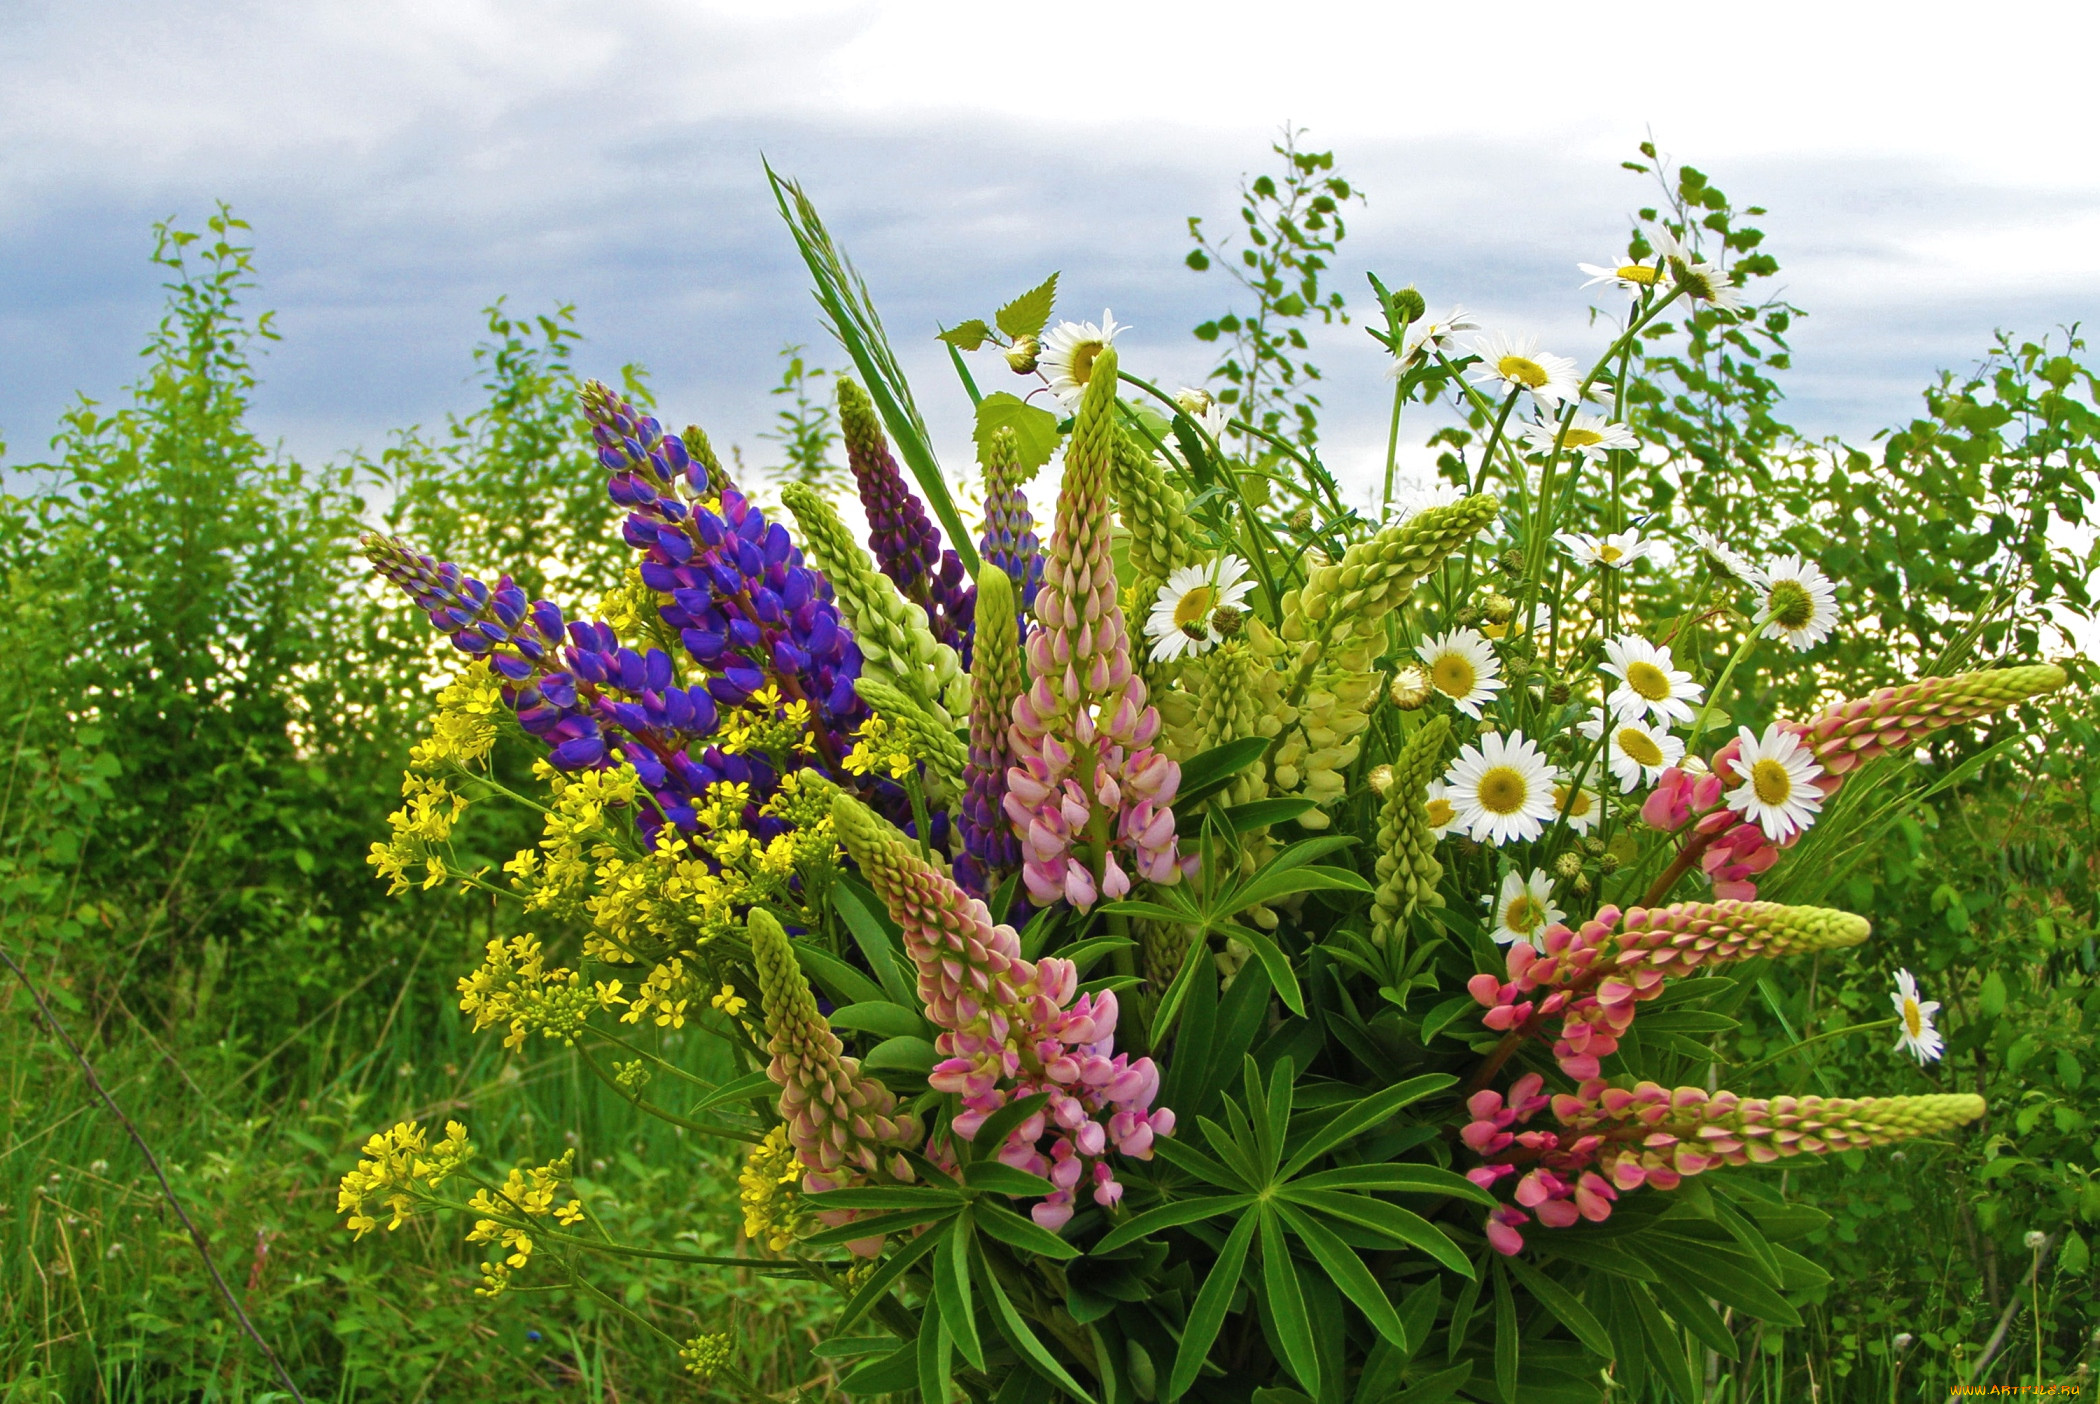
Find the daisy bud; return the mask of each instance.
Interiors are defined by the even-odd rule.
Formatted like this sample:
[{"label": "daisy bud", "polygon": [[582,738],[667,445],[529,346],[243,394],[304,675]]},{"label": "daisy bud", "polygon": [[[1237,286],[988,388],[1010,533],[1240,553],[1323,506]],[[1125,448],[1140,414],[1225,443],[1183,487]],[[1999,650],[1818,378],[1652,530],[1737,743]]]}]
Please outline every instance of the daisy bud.
[{"label": "daisy bud", "polygon": [[1495,624],[1504,624],[1514,615],[1516,608],[1516,601],[1509,596],[1499,593],[1490,593],[1483,603],[1483,613],[1489,622]]},{"label": "daisy bud", "polygon": [[1391,788],[1394,780],[1394,770],[1390,764],[1381,764],[1370,771],[1367,777],[1368,782],[1373,791],[1383,797]]},{"label": "daisy bud", "polygon": [[1222,638],[1227,639],[1238,637],[1244,625],[1245,614],[1243,610],[1228,606],[1222,606],[1213,612],[1210,620],[1211,628]]},{"label": "daisy bud", "polygon": [[1581,856],[1573,851],[1562,853],[1555,862],[1556,872],[1563,878],[1573,878],[1580,874],[1583,866]]},{"label": "daisy bud", "polygon": [[1522,575],[1525,564],[1525,558],[1522,552],[1514,547],[1498,555],[1495,563],[1498,569],[1509,576],[1517,577]]},{"label": "daisy bud", "polygon": [[1038,366],[1041,345],[1037,336],[1029,335],[1017,338],[1005,354],[1006,363],[1016,374],[1025,375],[1033,374]]},{"label": "daisy bud", "polygon": [[1421,666],[1410,664],[1396,671],[1389,686],[1389,695],[1394,707],[1404,711],[1419,709],[1428,699],[1432,690],[1429,676]]},{"label": "daisy bud", "polygon": [[1391,294],[1391,305],[1396,318],[1404,325],[1421,320],[1427,311],[1425,299],[1414,286],[1411,284]]}]

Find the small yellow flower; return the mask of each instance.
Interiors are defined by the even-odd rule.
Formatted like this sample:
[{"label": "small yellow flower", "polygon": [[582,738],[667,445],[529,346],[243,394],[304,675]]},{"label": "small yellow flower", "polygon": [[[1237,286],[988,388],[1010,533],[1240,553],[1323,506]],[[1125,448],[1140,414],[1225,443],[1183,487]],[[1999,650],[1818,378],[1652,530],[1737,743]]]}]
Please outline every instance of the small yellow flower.
[{"label": "small yellow flower", "polygon": [[732,1018],[740,1016],[748,1006],[748,1000],[737,993],[733,985],[724,982],[717,994],[712,997],[711,1003],[714,1008],[727,1014]]}]

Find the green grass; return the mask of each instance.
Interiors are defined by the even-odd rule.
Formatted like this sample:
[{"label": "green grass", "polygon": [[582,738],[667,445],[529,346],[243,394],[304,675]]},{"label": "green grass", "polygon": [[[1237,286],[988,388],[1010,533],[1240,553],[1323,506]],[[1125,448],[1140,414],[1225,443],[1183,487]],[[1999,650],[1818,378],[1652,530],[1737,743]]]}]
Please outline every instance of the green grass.
[{"label": "green grass", "polygon": [[[424,1217],[353,1244],[336,1211],[335,1184],[367,1134],[400,1118],[468,1121],[488,1175],[578,1149],[578,1194],[617,1239],[699,1252],[740,1253],[734,1152],[690,1143],[682,1131],[638,1114],[551,1045],[506,1056],[496,1035],[469,1036],[438,972],[425,969],[341,1006],[278,1053],[294,1070],[257,1058],[278,1039],[145,1029],[114,1009],[92,1052],[103,1080],[152,1144],[234,1290],[311,1400],[439,1401],[538,1398],[612,1401],[702,1396],[663,1340],[570,1291],[516,1292],[491,1302],[474,1297],[483,1249],[462,1242],[466,1222]],[[11,982],[0,996],[0,1402],[284,1399],[267,1365],[231,1323],[136,1149],[89,1094],[77,1070],[32,1018],[29,1002]],[[746,1273],[604,1259],[591,1280],[675,1337],[726,1329],[736,1342],[738,1367],[769,1393],[804,1384],[817,1399],[830,1376],[806,1353],[815,1336],[801,1325],[826,1289]],[[666,1054],[707,1075],[715,1042],[692,1032],[667,1038]],[[64,1015],[84,1038],[96,1010]]]}]

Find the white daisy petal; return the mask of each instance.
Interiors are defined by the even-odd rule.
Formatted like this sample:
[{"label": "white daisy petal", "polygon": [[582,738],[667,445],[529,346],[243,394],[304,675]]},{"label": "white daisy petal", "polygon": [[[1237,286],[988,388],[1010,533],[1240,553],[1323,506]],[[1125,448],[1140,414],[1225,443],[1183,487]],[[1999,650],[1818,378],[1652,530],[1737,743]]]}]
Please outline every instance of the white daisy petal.
[{"label": "white daisy petal", "polygon": [[1403,338],[1401,350],[1387,370],[1387,378],[1398,379],[1413,365],[1427,356],[1446,350],[1457,333],[1479,329],[1463,308],[1455,307],[1440,317],[1423,316],[1410,324]]},{"label": "white daisy petal", "polygon": [[1581,725],[1582,734],[1592,740],[1605,739],[1605,763],[1624,794],[1658,782],[1664,770],[1676,765],[1684,758],[1685,741],[1637,716],[1627,717],[1600,710]]},{"label": "white daisy petal", "polygon": [[1503,689],[1499,660],[1483,635],[1472,628],[1459,628],[1424,642],[1416,649],[1434,688],[1452,699],[1460,713],[1477,720],[1481,714],[1481,707]]},{"label": "white daisy petal", "polygon": [[1499,332],[1475,339],[1471,348],[1481,359],[1470,373],[1475,384],[1491,387],[1504,394],[1519,390],[1529,392],[1535,401],[1549,410],[1556,410],[1563,404],[1577,398],[1580,389],[1576,365],[1571,359],[1540,351],[1536,337],[1517,338]]},{"label": "white daisy petal", "polygon": [[1552,902],[1552,883],[1545,870],[1535,868],[1527,879],[1514,870],[1504,876],[1495,903],[1496,925],[1490,935],[1499,944],[1508,945],[1522,939],[1535,945],[1546,928],[1564,919],[1566,913]]},{"label": "white daisy petal", "polygon": [[1152,657],[1159,662],[1205,653],[1218,641],[1211,621],[1218,608],[1239,609],[1253,588],[1245,562],[1229,554],[1211,562],[1190,564],[1174,571],[1155,598],[1144,629],[1153,642]]},{"label": "white daisy petal", "polygon": [[1550,420],[1525,424],[1520,432],[1527,447],[1537,453],[1551,453],[1557,442],[1563,451],[1594,461],[1601,460],[1608,451],[1637,449],[1640,443],[1628,430],[1602,416],[1579,413],[1573,416],[1564,433],[1557,421]]},{"label": "white daisy petal", "polygon": [[1893,1051],[1909,1051],[1920,1065],[1939,1059],[1944,1052],[1944,1039],[1934,1026],[1933,1017],[1941,1007],[1938,1001],[1919,1001],[1915,978],[1905,968],[1897,973],[1897,989],[1891,993],[1891,1001],[1896,1011],[1901,1031]]},{"label": "white daisy petal", "polygon": [[1091,375],[1093,364],[1100,351],[1111,345],[1116,335],[1131,328],[1117,323],[1106,309],[1101,324],[1062,322],[1043,338],[1037,365],[1053,393],[1068,410],[1077,410]]},{"label": "white daisy petal", "polygon": [[1765,574],[1741,554],[1725,544],[1713,533],[1694,528],[1690,533],[1694,541],[1705,554],[1724,570],[1738,579],[1755,586],[1762,586],[1765,582]]},{"label": "white daisy petal", "polygon": [[1589,275],[1589,280],[1580,286],[1587,288],[1603,283],[1610,283],[1618,287],[1637,292],[1653,286],[1663,277],[1658,263],[1630,262],[1615,262],[1605,266],[1578,262],[1578,270]]},{"label": "white daisy petal", "polygon": [[1586,786],[1573,787],[1564,782],[1554,786],[1554,804],[1556,813],[1564,818],[1569,829],[1578,836],[1589,834],[1602,817],[1602,802],[1597,791]]},{"label": "white daisy petal", "polygon": [[1797,651],[1808,651],[1830,635],[1838,621],[1834,584],[1814,562],[1800,556],[1788,556],[1773,562],[1761,574],[1760,588],[1763,592],[1757,617],[1765,637],[1785,640]]},{"label": "white daisy petal", "polygon": [[1743,783],[1723,797],[1725,804],[1749,822],[1757,823],[1771,842],[1778,843],[1812,826],[1824,800],[1814,783],[1824,775],[1824,770],[1797,736],[1774,724],[1760,738],[1746,726],[1739,729],[1741,751],[1729,764]]},{"label": "white daisy petal", "polygon": [[1442,780],[1435,780],[1428,784],[1425,791],[1425,805],[1428,824],[1434,836],[1441,840],[1457,823],[1456,809],[1449,795],[1449,786]]},{"label": "white daisy petal", "polygon": [[1703,700],[1704,689],[1689,673],[1675,667],[1670,649],[1652,644],[1636,635],[1624,635],[1606,642],[1603,671],[1620,680],[1607,696],[1607,705],[1621,716],[1646,715],[1664,727],[1692,722],[1695,705]]},{"label": "white daisy petal", "polygon": [[1557,532],[1555,538],[1580,565],[1615,570],[1626,570],[1636,561],[1650,556],[1660,543],[1640,536],[1631,529],[1600,537],[1571,531]]},{"label": "white daisy petal", "polygon": [[1562,777],[1530,740],[1514,732],[1506,741],[1499,733],[1487,732],[1475,744],[1464,747],[1444,777],[1457,821],[1475,841],[1498,844],[1536,839],[1554,816],[1553,785]]}]

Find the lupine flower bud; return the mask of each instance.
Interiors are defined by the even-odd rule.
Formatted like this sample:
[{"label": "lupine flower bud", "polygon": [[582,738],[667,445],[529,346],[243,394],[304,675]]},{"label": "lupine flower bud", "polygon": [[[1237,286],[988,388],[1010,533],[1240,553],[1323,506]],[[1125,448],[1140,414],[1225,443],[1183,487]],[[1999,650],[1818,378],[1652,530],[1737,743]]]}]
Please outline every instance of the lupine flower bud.
[{"label": "lupine flower bud", "polygon": [[[862,1178],[911,1178],[908,1163],[896,1152],[913,1147],[921,1133],[917,1115],[898,1109],[895,1096],[882,1082],[863,1073],[824,1020],[781,925],[762,908],[753,908],[747,921],[753,962],[759,980],[771,1054],[768,1075],[780,1087],[779,1112],[799,1159],[806,1168],[803,1185],[810,1193],[839,1188]],[[852,1220],[851,1212],[821,1215],[832,1226]],[[879,1236],[868,1245],[855,1244],[856,1251],[880,1245]]]},{"label": "lupine flower bud", "polygon": [[1013,705],[1025,689],[1026,681],[1015,617],[1015,586],[1007,568],[988,553],[978,583],[977,637],[972,666],[972,694],[961,823],[965,855],[956,865],[957,877],[978,896],[988,896],[1002,876],[1020,864],[1020,844],[1004,814],[1008,770],[1016,761],[1008,736]]},{"label": "lupine flower bud", "polygon": [[[985,562],[999,565],[1011,580],[1021,610],[1031,609],[1041,580],[1042,560],[1033,517],[1024,489],[1028,475],[1023,472],[1015,434],[1009,427],[996,430],[984,447],[982,462],[986,480],[983,530],[980,542],[980,557]],[[983,582],[977,582],[981,596]]]},{"label": "lupine flower bud", "polygon": [[904,947],[917,972],[917,991],[938,1034],[935,1048],[943,1056],[928,1079],[934,1090],[960,1096],[964,1110],[951,1122],[955,1134],[969,1141],[988,1117],[1012,1100],[1048,1093],[1044,1111],[1019,1125],[996,1153],[1000,1161],[1049,1179],[1060,1188],[1032,1210],[1036,1222],[1054,1230],[1070,1217],[1076,1187],[1091,1182],[1094,1201],[1106,1207],[1122,1194],[1104,1158],[1110,1148],[1134,1158],[1149,1159],[1154,1139],[1173,1132],[1173,1112],[1150,1107],[1160,1079],[1152,1060],[1114,1053],[1113,1035],[1118,1013],[1114,992],[1079,996],[1077,973],[1071,962],[1055,957],[1026,961],[1012,926],[992,924],[983,902],[967,894],[868,809],[843,793],[834,800],[833,821],[842,843],[901,929]]},{"label": "lupine flower bud", "polygon": [[919,606],[934,637],[967,659],[975,588],[965,577],[958,557],[942,548],[940,537],[919,499],[908,486],[890,450],[878,414],[863,388],[843,377],[836,382],[841,433],[869,526],[869,542],[878,566],[904,596]]},{"label": "lupine flower bud", "polygon": [[943,726],[918,703],[883,680],[864,676],[855,683],[862,700],[876,713],[902,732],[912,755],[923,764],[931,784],[929,795],[937,803],[948,803],[951,797],[960,793],[967,756],[966,749],[953,730]]},{"label": "lupine flower bud", "polygon": [[1035,610],[1040,624],[1027,639],[1032,686],[1014,702],[1010,740],[1018,763],[1009,770],[1005,809],[1023,846],[1023,878],[1034,901],[1046,905],[1062,898],[1084,911],[1104,895],[1112,901],[1129,891],[1133,874],[1161,884],[1181,877],[1171,802],[1179,781],[1179,766],[1152,746],[1161,724],[1134,672],[1111,552],[1112,525],[1106,498],[1117,433],[1114,349],[1104,347],[1086,387],[1066,457],[1053,537]]},{"label": "lupine flower bud", "polygon": [[1439,715],[1422,725],[1408,740],[1391,767],[1391,780],[1380,814],[1376,868],[1378,883],[1372,906],[1372,933],[1375,943],[1388,944],[1403,932],[1405,921],[1421,906],[1439,904],[1437,889],[1443,867],[1435,855],[1436,835],[1427,813],[1427,786],[1440,774],[1450,737],[1449,718]]}]

